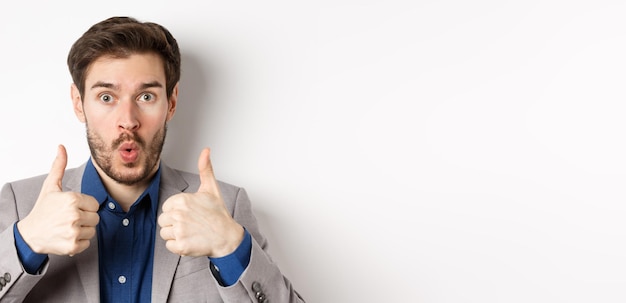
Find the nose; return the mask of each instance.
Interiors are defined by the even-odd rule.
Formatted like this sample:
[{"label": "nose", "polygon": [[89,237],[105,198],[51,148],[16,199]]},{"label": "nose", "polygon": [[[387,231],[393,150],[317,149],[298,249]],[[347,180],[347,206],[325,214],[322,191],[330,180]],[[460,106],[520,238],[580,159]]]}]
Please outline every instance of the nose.
[{"label": "nose", "polygon": [[140,127],[140,123],[138,117],[139,112],[137,107],[139,106],[134,101],[130,100],[124,100],[119,103],[118,108],[118,127],[122,130],[129,131],[133,131]]}]

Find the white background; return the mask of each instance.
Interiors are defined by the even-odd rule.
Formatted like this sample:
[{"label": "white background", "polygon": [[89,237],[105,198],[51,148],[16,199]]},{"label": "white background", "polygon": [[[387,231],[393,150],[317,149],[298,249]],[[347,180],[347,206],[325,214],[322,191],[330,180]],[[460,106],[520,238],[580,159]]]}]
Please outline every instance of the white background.
[{"label": "white background", "polygon": [[144,1],[26,1],[4,4],[0,14],[0,90],[1,94],[0,145],[0,183],[47,172],[60,142],[68,148],[70,167],[83,163],[89,157],[83,127],[73,115],[69,96],[70,78],[65,62],[70,45],[92,24],[113,15],[127,15],[163,24],[175,35],[183,52],[183,71],[178,111],[171,125],[164,157],[169,164],[194,172],[201,147],[211,146],[217,178],[247,188],[275,261],[308,302],[626,302],[626,191],[626,101],[626,4],[622,1],[366,1],[240,1]]}]

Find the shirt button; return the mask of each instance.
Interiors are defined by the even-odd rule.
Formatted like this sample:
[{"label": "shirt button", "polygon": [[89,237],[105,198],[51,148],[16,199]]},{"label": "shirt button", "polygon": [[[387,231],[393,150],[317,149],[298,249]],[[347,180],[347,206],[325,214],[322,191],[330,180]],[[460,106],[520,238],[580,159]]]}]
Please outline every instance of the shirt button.
[{"label": "shirt button", "polygon": [[126,277],[122,275],[118,277],[118,281],[121,285],[122,284],[126,283]]},{"label": "shirt button", "polygon": [[128,218],[124,218],[122,221],[123,226],[128,226],[129,224],[129,220]]},{"label": "shirt button", "polygon": [[109,209],[113,210],[114,208],[115,210],[115,204],[113,202],[109,202],[108,205]]}]

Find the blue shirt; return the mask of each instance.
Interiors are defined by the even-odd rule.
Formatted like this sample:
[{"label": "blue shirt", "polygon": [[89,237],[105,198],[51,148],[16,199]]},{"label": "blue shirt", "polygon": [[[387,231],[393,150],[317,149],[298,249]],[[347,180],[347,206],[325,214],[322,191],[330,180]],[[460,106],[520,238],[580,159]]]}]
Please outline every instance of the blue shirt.
[{"label": "blue shirt", "polygon": [[[102,302],[151,302],[151,296],[154,249],[154,242],[156,230],[156,216],[158,207],[161,170],[160,167],[148,187],[130,208],[128,212],[124,212],[121,207],[107,192],[95,168],[90,159],[87,163],[83,177],[81,192],[92,196],[100,203],[99,213],[100,221],[97,227],[99,255],[100,293]],[[219,283],[224,286],[230,286],[237,281],[249,263],[252,244],[250,233],[245,229],[244,239],[237,249],[229,255],[219,258],[209,258],[214,268],[213,272]],[[14,230],[18,254],[26,271],[32,274],[37,273],[47,259],[47,255],[34,253],[20,235],[15,223]]]},{"label": "blue shirt", "polygon": [[159,198],[160,167],[149,186],[131,206],[127,212],[108,194],[92,162],[88,161],[83,177],[81,192],[94,197],[100,205],[99,211],[100,221],[97,226],[99,257],[100,290],[101,302],[151,302],[151,297],[154,246],[156,227],[156,220]]}]

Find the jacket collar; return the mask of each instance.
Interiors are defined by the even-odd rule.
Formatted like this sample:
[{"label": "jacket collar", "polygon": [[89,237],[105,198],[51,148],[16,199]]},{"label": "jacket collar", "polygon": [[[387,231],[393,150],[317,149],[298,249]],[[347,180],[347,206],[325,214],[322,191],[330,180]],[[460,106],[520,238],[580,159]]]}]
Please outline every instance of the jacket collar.
[{"label": "jacket collar", "polygon": [[[155,234],[155,242],[154,261],[155,267],[153,271],[152,292],[152,302],[166,302],[169,292],[180,257],[181,256],[172,253],[165,247],[165,242],[160,236],[158,230]],[[90,246],[83,252],[75,256],[76,263],[80,278],[88,296],[89,303],[98,303],[100,298],[99,291],[98,254],[98,243],[97,239],[92,239]],[[162,213],[162,206],[163,202],[173,195],[184,192],[189,186],[178,172],[161,161],[161,179],[157,217]],[[86,162],[78,167],[67,171],[62,182],[65,191],[81,192],[82,178],[87,164]]]}]

